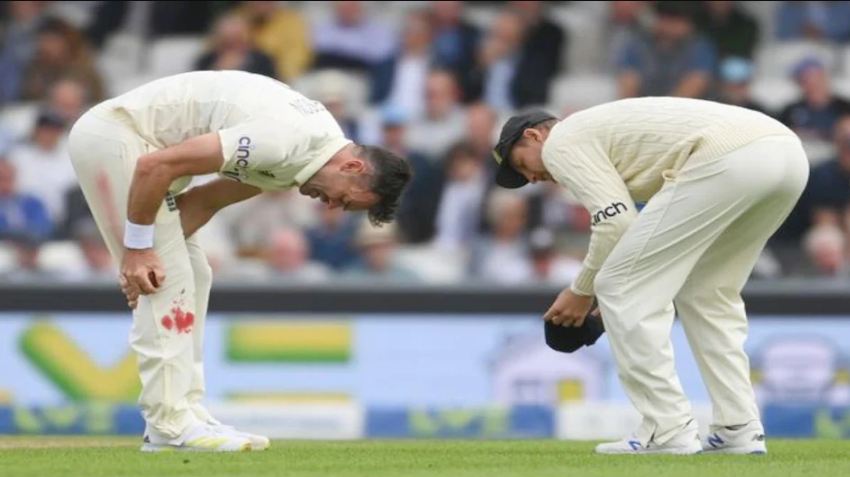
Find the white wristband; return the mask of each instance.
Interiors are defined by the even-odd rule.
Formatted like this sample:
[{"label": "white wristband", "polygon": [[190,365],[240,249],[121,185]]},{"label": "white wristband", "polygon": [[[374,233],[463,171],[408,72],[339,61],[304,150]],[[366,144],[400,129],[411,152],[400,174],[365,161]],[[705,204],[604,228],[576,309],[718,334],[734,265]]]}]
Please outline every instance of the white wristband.
[{"label": "white wristband", "polygon": [[141,225],[133,223],[128,220],[125,223],[124,242],[124,246],[129,249],[143,249],[152,248],[154,244],[154,225]]}]

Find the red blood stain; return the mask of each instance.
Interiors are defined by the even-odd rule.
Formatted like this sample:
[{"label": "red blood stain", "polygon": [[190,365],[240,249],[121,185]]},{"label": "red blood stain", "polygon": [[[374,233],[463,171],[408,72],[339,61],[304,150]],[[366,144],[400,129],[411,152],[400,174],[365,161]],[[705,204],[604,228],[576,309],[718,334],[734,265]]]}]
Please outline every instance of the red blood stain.
[{"label": "red blood stain", "polygon": [[194,317],[193,313],[189,312],[184,312],[180,307],[176,307],[171,310],[174,317],[174,321],[176,325],[177,333],[189,333],[192,331],[192,327],[194,323]]},{"label": "red blood stain", "polygon": [[171,330],[174,324],[170,316],[167,315],[162,318],[161,322],[164,327],[168,330]]}]

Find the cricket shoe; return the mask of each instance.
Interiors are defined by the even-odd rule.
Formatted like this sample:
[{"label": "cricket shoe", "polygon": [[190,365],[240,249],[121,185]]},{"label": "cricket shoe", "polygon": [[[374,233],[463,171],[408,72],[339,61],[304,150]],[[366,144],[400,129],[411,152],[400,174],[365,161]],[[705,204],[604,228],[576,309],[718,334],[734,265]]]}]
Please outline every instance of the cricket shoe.
[{"label": "cricket shoe", "polygon": [[687,455],[697,454],[702,452],[702,447],[698,434],[698,428],[695,420],[691,420],[684,428],[666,442],[659,444],[652,439],[645,443],[634,437],[615,442],[599,444],[594,451],[599,454],[637,454],[641,455],[660,454]]},{"label": "cricket shoe", "polygon": [[232,452],[251,451],[252,447],[250,440],[243,436],[221,428],[204,424],[200,424],[191,427],[178,437],[172,439],[164,436],[150,428],[146,429],[144,441],[140,451],[147,452],[191,451],[212,452]]},{"label": "cricket shoe", "polygon": [[709,435],[703,444],[703,449],[706,453],[725,454],[767,454],[765,437],[762,424],[758,421],[752,421],[746,425],[725,427],[719,426],[712,426]]},{"label": "cricket shoe", "polygon": [[237,430],[233,426],[225,425],[216,421],[213,425],[211,422],[210,426],[228,433],[248,439],[250,441],[252,450],[256,451],[267,450],[270,446],[270,441],[268,437]]}]

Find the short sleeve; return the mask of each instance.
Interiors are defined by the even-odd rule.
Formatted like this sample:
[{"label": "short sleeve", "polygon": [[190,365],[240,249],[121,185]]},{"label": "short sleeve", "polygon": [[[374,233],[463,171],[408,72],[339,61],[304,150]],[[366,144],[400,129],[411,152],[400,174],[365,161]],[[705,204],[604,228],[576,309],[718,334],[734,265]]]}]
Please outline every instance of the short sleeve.
[{"label": "short sleeve", "polygon": [[298,128],[289,128],[283,133],[280,128],[261,121],[251,121],[218,131],[224,161],[219,172],[228,177],[241,180],[249,172],[267,170],[279,167],[287,158],[296,155],[299,150],[306,149],[309,145],[309,138],[299,132]]}]

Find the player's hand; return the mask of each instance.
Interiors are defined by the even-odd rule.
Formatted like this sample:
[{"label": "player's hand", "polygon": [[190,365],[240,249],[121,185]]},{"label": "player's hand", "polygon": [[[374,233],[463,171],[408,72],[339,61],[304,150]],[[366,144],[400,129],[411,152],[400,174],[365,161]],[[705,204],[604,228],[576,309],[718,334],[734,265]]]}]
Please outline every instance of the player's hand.
[{"label": "player's hand", "polygon": [[131,309],[135,309],[137,307],[140,294],[140,290],[135,286],[131,286],[127,280],[123,276],[119,276],[119,282],[122,293],[124,294],[127,300],[128,307]]},{"label": "player's hand", "polygon": [[571,289],[567,288],[560,293],[553,304],[544,315],[544,320],[549,321],[556,325],[567,326],[580,327],[583,323],[593,303],[593,297],[575,294]]},{"label": "player's hand", "polygon": [[121,277],[126,280],[130,289],[135,288],[139,290],[141,294],[151,294],[156,292],[159,287],[164,283],[165,277],[164,269],[158,256],[153,249],[144,249],[140,250],[132,249],[126,249],[124,255],[121,267]]}]

